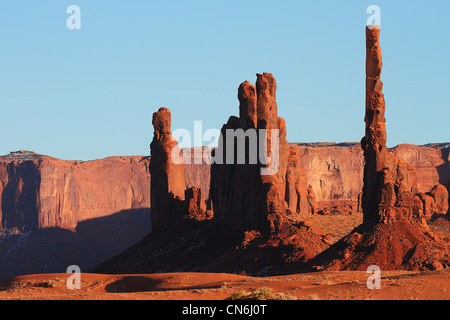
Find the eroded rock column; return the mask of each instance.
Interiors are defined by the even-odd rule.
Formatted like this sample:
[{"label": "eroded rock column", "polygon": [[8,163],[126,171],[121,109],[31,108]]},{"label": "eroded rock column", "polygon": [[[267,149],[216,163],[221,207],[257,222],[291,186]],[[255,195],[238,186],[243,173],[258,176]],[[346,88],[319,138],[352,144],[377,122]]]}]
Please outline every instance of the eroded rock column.
[{"label": "eroded rock column", "polygon": [[171,134],[171,114],[168,108],[161,108],[154,113],[152,123],[154,127],[154,135],[150,146],[151,150],[150,170],[151,178],[151,206],[152,230],[163,231],[172,224],[177,222],[184,210],[185,180],[185,165],[182,163],[175,163],[171,155],[179,155],[178,144]]}]

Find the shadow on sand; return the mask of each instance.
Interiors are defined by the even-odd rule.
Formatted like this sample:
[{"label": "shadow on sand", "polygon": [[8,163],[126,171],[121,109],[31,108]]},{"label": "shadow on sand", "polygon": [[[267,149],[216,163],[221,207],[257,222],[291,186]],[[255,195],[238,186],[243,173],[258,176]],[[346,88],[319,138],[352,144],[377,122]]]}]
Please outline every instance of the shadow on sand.
[{"label": "shadow on sand", "polygon": [[117,255],[150,233],[151,229],[150,214],[150,208],[127,210],[105,217],[92,219],[78,223],[75,232],[59,228],[52,228],[40,229],[21,234],[4,236],[0,238],[0,281],[16,275],[43,273],[65,273],[69,265],[76,265],[80,267],[82,272],[86,272],[90,268]]}]

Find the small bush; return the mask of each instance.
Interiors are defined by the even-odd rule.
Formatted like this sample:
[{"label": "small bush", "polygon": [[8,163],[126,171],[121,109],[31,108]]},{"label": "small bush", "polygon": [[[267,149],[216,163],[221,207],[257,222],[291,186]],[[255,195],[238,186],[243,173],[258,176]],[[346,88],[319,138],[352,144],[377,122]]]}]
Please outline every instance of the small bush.
[{"label": "small bush", "polygon": [[263,287],[253,290],[255,291],[249,292],[241,291],[234,293],[229,297],[225,300],[297,300],[297,297],[293,296],[286,295],[282,293],[274,293],[272,288]]},{"label": "small bush", "polygon": [[235,293],[234,293],[229,297],[225,300],[239,300],[247,296],[248,294],[248,293],[244,291],[240,291]]}]

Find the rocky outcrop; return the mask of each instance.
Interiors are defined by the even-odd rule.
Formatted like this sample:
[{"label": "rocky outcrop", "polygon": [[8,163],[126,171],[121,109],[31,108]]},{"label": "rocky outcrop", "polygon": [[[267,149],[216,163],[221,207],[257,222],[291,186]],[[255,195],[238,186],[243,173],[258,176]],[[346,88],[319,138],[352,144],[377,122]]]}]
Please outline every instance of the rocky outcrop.
[{"label": "rocky outcrop", "polygon": [[[154,113],[152,122],[154,129],[154,135],[150,146],[151,150],[150,172],[152,177],[151,184],[152,229],[163,231],[175,223],[181,220],[181,216],[184,210],[184,198],[186,169],[181,159],[181,155],[177,141],[172,137],[171,130],[171,114],[168,108],[161,108]],[[179,164],[173,161],[178,160]]]},{"label": "rocky outcrop", "polygon": [[209,220],[213,218],[213,214],[212,210],[207,210],[205,197],[203,193],[201,187],[200,189],[195,187],[191,187],[185,190],[185,206],[184,210],[187,214],[187,218],[191,220],[200,221]]},{"label": "rocky outcrop", "polygon": [[447,188],[444,186],[439,184],[439,185],[434,186],[432,190],[428,193],[433,199],[435,203],[436,208],[435,213],[440,214],[445,214],[448,212],[449,208],[449,194]]},{"label": "rocky outcrop", "polygon": [[[366,60],[366,131],[361,143],[365,161],[362,199],[363,223],[352,232],[315,258],[311,263],[317,263],[330,270],[355,269],[364,270],[371,265],[377,265],[381,270],[404,269],[420,270],[439,269],[450,265],[450,249],[448,243],[431,231],[426,222],[427,215],[431,215],[436,209],[434,196],[417,193],[417,183],[415,169],[402,159],[388,154],[386,146],[385,104],[380,77],[382,64],[379,42],[380,27],[376,26],[367,26],[366,31],[367,55]],[[441,205],[444,200],[441,187],[435,187],[433,193]]]},{"label": "rocky outcrop", "polygon": [[[222,128],[218,148],[212,153],[216,161],[211,168],[211,183],[210,196],[214,212],[214,216],[220,226],[228,230],[237,230],[241,231],[251,228],[259,230],[263,233],[276,232],[283,229],[287,214],[312,213],[312,207],[308,200],[308,187],[300,153],[289,145],[286,139],[286,129],[284,119],[278,117],[276,98],[276,82],[271,73],[257,74],[256,87],[247,81],[241,84],[238,90],[239,108],[239,118],[232,116]],[[248,142],[242,141],[226,134],[231,132],[245,136]],[[237,150],[246,153],[240,164]],[[263,170],[275,170],[269,174],[263,174]],[[234,147],[229,147],[235,141]]]},{"label": "rocky outcrop", "polygon": [[[379,204],[385,202],[387,206],[388,196],[390,201],[395,203],[394,185],[394,181],[387,165],[387,153],[386,140],[387,142],[385,119],[385,105],[384,96],[382,90],[383,85],[380,79],[382,65],[381,52],[379,45],[379,28],[366,28],[366,43],[367,47],[366,58],[366,113],[365,118],[366,128],[365,135],[361,141],[361,146],[364,152],[365,165],[364,170],[362,205],[364,216],[364,222],[381,220],[387,212],[381,212]],[[388,189],[382,189],[388,182],[389,185]],[[392,191],[383,193],[384,190]]]},{"label": "rocky outcrop", "polygon": [[[214,215],[213,211],[207,208],[207,199],[204,191],[200,186],[205,186],[209,189],[209,182],[204,180],[210,176],[206,171],[207,166],[203,164],[203,154],[208,152],[207,148],[179,149],[178,143],[173,137],[171,131],[171,114],[168,108],[160,108],[153,116],[154,135],[151,144],[151,157],[149,169],[152,179],[151,187],[152,231],[159,234],[183,225],[187,222],[192,221],[198,222],[212,219]],[[188,162],[188,167],[184,162]]]}]

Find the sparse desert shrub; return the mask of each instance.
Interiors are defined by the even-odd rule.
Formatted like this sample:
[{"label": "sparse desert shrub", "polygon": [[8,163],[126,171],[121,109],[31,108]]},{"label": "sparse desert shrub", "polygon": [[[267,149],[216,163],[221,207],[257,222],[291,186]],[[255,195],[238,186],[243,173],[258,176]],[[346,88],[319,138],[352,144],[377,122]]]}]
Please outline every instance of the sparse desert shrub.
[{"label": "sparse desert shrub", "polygon": [[256,289],[252,292],[251,293],[255,300],[273,300],[277,297],[276,296],[273,292],[273,289],[265,287],[264,287]]},{"label": "sparse desert shrub", "polygon": [[61,280],[62,279],[57,278],[55,279],[51,279],[46,282],[42,282],[35,285],[35,286],[49,288],[53,288],[59,285]]},{"label": "sparse desert shrub", "polygon": [[250,292],[241,291],[234,293],[229,297],[225,300],[297,300],[297,297],[283,294],[284,293],[274,293],[272,288],[263,287],[254,290]]},{"label": "sparse desert shrub", "polygon": [[241,291],[234,293],[229,297],[225,300],[238,300],[243,298],[247,296],[248,294],[248,293],[244,291]]}]

